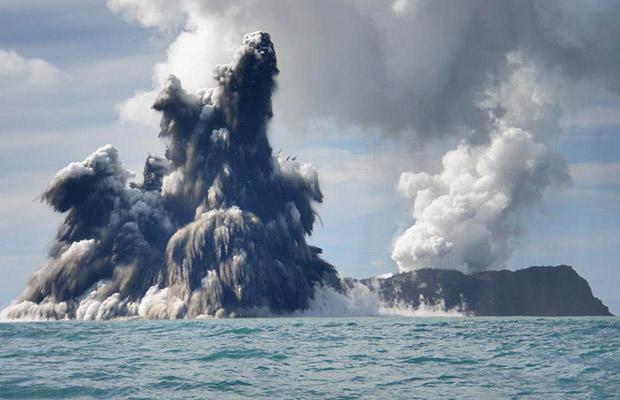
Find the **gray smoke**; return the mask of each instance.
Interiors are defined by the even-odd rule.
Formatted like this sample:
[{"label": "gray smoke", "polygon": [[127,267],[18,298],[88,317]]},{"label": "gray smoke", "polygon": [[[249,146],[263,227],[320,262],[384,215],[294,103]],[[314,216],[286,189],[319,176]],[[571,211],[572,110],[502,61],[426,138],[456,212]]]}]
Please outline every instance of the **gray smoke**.
[{"label": "gray smoke", "polygon": [[320,258],[321,250],[306,243],[306,237],[311,234],[316,217],[313,205],[322,201],[317,175],[311,166],[273,155],[267,136],[267,125],[272,115],[271,98],[277,72],[276,55],[268,33],[256,32],[245,36],[231,63],[218,66],[215,72],[216,87],[193,94],[185,92],[176,76],[168,77],[152,108],[163,113],[160,136],[168,142],[165,158],[152,155],[147,158],[141,183],[129,182],[131,175],[119,161],[116,149],[108,144],[80,162],[72,163],[57,173],[41,198],[55,210],[67,215],[59,229],[45,266],[33,276],[20,298],[1,313],[3,317],[41,319],[54,318],[105,319],[116,317],[173,318],[209,316],[251,315],[288,312],[308,307],[317,285],[338,286],[338,280],[334,268]]},{"label": "gray smoke", "polygon": [[[555,105],[557,114],[549,118],[546,128],[558,131],[557,121],[561,111],[570,111],[583,103],[583,94],[594,95],[609,92],[616,97],[620,91],[620,79],[616,71],[620,61],[619,23],[620,5],[612,1],[565,1],[561,0],[489,1],[482,0],[452,1],[403,0],[389,1],[362,0],[354,1],[327,0],[282,2],[277,0],[237,0],[225,1],[187,0],[172,8],[168,3],[140,0],[107,0],[110,9],[142,24],[168,30],[181,24],[180,32],[168,49],[167,59],[157,64],[153,72],[154,88],[158,89],[169,73],[174,73],[195,88],[204,87],[204,76],[197,72],[221,59],[226,45],[240,33],[263,27],[279,42],[281,64],[287,67],[280,79],[283,87],[276,100],[281,113],[277,116],[292,124],[328,121],[333,130],[350,132],[352,127],[411,140],[449,135],[465,136],[472,142],[484,142],[495,127],[487,108],[478,106],[480,96],[489,84],[499,85],[511,75],[509,55],[518,51],[526,61],[534,63],[545,77],[557,76],[562,79],[561,97]],[[121,108],[121,115],[128,119],[140,119],[140,115],[130,114],[132,101]],[[187,63],[187,54],[200,54],[191,63]],[[145,98],[142,92],[133,102]]]}]

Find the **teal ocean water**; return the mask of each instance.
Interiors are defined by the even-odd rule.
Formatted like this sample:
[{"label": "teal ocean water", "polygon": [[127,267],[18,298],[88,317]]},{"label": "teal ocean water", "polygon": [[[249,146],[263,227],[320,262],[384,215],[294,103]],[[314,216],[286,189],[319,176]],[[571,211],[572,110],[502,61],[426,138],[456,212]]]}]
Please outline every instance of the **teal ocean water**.
[{"label": "teal ocean water", "polygon": [[380,318],[347,319],[291,318],[219,320],[0,323],[0,398],[120,398],[124,399],[243,398],[382,398],[432,399],[471,398],[620,399],[620,318]]}]

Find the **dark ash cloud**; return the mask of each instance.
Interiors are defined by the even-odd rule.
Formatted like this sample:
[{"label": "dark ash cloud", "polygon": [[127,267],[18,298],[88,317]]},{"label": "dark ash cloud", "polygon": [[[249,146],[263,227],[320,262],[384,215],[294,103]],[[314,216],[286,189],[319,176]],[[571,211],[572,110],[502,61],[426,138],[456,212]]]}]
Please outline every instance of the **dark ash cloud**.
[{"label": "dark ash cloud", "polygon": [[317,285],[339,285],[335,269],[320,257],[321,250],[307,244],[306,237],[311,234],[316,217],[313,204],[323,201],[316,173],[311,166],[273,155],[267,136],[267,124],[272,116],[271,97],[278,71],[273,45],[267,32],[256,32],[245,36],[231,63],[216,68],[217,87],[194,94],[186,93],[177,77],[170,76],[152,107],[163,113],[160,134],[168,143],[165,158],[152,155],[147,158],[141,183],[127,183],[131,175],[123,166],[114,147],[106,145],[81,162],[72,163],[57,173],[41,198],[56,210],[67,215],[59,229],[45,267],[35,274],[18,300],[1,313],[5,318],[58,319],[63,318],[96,319],[139,316],[146,318],[193,318],[201,315],[224,316],[290,312],[308,307]]}]

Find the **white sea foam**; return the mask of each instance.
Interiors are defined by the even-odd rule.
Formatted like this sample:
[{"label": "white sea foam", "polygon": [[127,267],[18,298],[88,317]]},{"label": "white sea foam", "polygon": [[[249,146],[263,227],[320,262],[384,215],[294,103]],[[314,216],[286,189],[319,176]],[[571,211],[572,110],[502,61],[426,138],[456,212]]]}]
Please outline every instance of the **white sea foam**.
[{"label": "white sea foam", "polygon": [[38,304],[30,301],[22,301],[11,304],[0,312],[0,321],[17,320],[26,322],[31,321],[60,320],[68,318],[68,304],[65,302],[43,302]]},{"label": "white sea foam", "polygon": [[308,309],[296,313],[297,316],[318,317],[350,317],[373,316],[395,316],[418,317],[456,317],[465,316],[464,310],[458,308],[452,309],[446,309],[443,299],[437,303],[430,303],[420,298],[420,304],[417,308],[400,301],[395,305],[389,305],[381,300],[376,290],[357,282],[346,293],[341,293],[329,287],[318,286]]},{"label": "white sea foam", "polygon": [[[98,285],[75,303],[45,301],[39,304],[24,301],[10,305],[0,313],[0,320],[40,321],[70,319],[85,320],[136,319],[188,319],[186,303],[172,294],[168,288],[151,287],[142,299],[131,301],[117,293],[104,298],[99,294],[106,288],[104,283]],[[418,308],[404,302],[393,304],[387,304],[380,299],[377,288],[372,288],[356,282],[344,294],[329,287],[317,285],[308,309],[284,315],[272,313],[267,308],[257,308],[253,310],[247,310],[247,314],[259,317],[280,317],[285,316],[308,317],[349,317],[382,316],[428,317],[457,317],[466,315],[463,308],[446,309],[443,300],[433,304],[420,297]],[[190,318],[203,319],[235,317],[235,315],[222,310],[212,315],[201,314]]]}]

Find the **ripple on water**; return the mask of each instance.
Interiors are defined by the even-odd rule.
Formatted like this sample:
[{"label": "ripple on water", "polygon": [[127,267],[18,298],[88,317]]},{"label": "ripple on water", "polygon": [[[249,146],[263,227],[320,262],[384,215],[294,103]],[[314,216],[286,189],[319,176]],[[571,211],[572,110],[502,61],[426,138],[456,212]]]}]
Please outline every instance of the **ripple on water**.
[{"label": "ripple on water", "polygon": [[616,318],[598,319],[467,318],[463,319],[383,318],[345,319],[273,319],[178,321],[120,321],[100,323],[49,322],[33,324],[0,323],[0,398],[63,398],[74,397],[143,399],[156,398],[412,398],[545,398],[579,399],[583,398],[614,399],[620,391],[620,320]]}]

